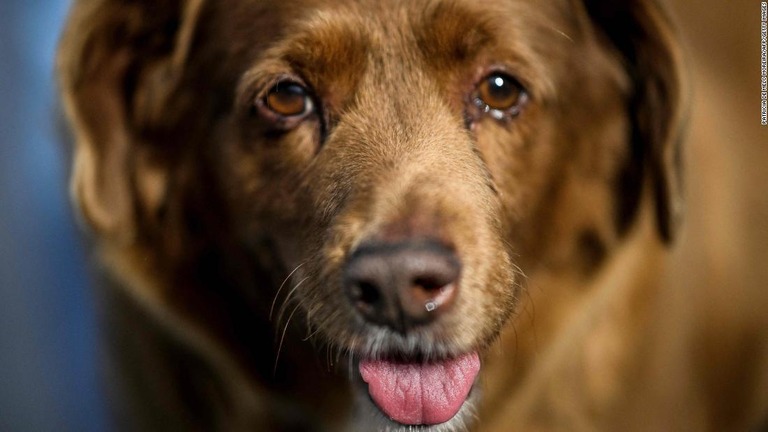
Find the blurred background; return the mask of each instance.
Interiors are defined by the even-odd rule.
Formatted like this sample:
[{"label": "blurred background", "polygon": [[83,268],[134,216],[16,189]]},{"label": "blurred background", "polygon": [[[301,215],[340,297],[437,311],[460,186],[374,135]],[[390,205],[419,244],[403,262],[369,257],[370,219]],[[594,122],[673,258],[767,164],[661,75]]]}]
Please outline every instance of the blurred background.
[{"label": "blurred background", "polygon": [[104,401],[98,379],[95,315],[91,290],[85,268],[86,255],[68,204],[64,145],[61,141],[53,71],[54,51],[69,3],[65,0],[0,0],[0,431],[107,431]]},{"label": "blurred background", "polygon": [[[68,204],[66,157],[57,110],[53,72],[54,50],[69,2],[65,0],[0,0],[0,431],[108,431],[104,395],[99,383],[96,314],[86,266],[87,256]],[[689,213],[688,225],[704,224],[703,217],[721,217],[743,236],[765,235],[768,218],[768,168],[768,127],[759,126],[759,0],[703,1],[666,0],[687,41],[693,101],[689,154],[693,154],[691,176],[710,177],[718,183],[703,193],[722,190],[724,199],[733,200],[734,205],[724,214]],[[746,249],[723,251],[738,254],[739,262],[752,271],[756,288],[768,277],[768,264],[762,261],[768,254],[768,236]],[[691,206],[705,198],[693,191],[688,198]],[[749,294],[742,301],[749,304]]]}]

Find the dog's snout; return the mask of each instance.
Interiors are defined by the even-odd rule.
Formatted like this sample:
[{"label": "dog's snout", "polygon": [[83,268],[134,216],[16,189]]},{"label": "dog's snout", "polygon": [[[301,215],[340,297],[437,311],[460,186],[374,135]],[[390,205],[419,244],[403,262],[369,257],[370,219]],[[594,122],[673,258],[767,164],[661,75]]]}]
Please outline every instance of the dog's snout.
[{"label": "dog's snout", "polygon": [[407,241],[396,243],[372,243],[363,245],[354,252],[346,264],[344,275],[344,288],[348,297],[358,312],[369,322],[390,327],[399,332],[404,333],[416,326],[427,324],[448,310],[451,306],[457,293],[461,264],[455,253],[440,243],[433,241]]}]

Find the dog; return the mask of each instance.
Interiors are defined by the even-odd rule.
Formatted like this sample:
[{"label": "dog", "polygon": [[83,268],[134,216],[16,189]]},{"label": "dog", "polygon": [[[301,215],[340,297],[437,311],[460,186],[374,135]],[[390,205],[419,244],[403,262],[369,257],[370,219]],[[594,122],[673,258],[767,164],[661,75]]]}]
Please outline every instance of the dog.
[{"label": "dog", "polygon": [[[758,391],[741,387],[758,381],[760,366],[736,375],[730,386],[707,385],[720,379],[695,365],[733,366],[739,355],[698,361],[681,341],[694,337],[670,310],[667,267],[683,218],[683,152],[688,100],[680,40],[664,10],[651,0],[500,0],[486,3],[466,0],[231,0],[224,3],[202,0],[78,0],[74,5],[57,56],[63,106],[75,137],[71,192],[104,270],[104,338],[109,346],[116,425],[125,430],[307,431],[448,431],[741,430],[758,426],[764,411]],[[758,352],[759,336],[740,352]]]}]

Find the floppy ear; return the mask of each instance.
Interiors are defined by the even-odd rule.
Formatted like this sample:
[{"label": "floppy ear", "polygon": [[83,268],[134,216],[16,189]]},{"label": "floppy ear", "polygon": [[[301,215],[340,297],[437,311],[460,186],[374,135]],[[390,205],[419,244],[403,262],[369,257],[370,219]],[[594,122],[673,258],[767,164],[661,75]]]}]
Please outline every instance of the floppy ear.
[{"label": "floppy ear", "polygon": [[657,3],[652,0],[584,0],[587,13],[598,31],[619,51],[633,86],[629,109],[632,125],[631,151],[634,165],[620,182],[622,187],[633,181],[635,191],[621,190],[619,199],[626,208],[620,210],[619,228],[636,212],[641,186],[647,175],[651,179],[656,206],[657,225],[660,236],[667,244],[673,240],[682,216],[682,175],[681,138],[682,120],[681,56],[678,41],[670,23]]},{"label": "floppy ear", "polygon": [[59,84],[65,111],[73,130],[75,142],[71,190],[85,220],[100,234],[128,241],[136,236],[139,220],[160,213],[169,183],[169,161],[161,155],[171,150],[163,148],[162,135],[174,120],[173,115],[183,112],[177,94],[203,0],[80,0],[75,3],[59,48],[58,59]]}]

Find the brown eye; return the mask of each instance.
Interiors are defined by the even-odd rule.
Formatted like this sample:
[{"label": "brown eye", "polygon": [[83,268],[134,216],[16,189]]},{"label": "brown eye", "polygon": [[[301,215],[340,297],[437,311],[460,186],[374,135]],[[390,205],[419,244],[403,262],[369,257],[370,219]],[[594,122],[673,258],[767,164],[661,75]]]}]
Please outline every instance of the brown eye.
[{"label": "brown eye", "polygon": [[299,116],[308,112],[312,109],[312,102],[306,89],[299,84],[292,82],[280,82],[273,86],[267,93],[264,99],[265,105],[272,111],[280,116],[289,117]]},{"label": "brown eye", "polygon": [[503,73],[494,73],[482,80],[478,86],[476,104],[486,111],[496,111],[495,117],[500,112],[516,115],[527,97],[525,91],[520,83],[515,79]]}]

